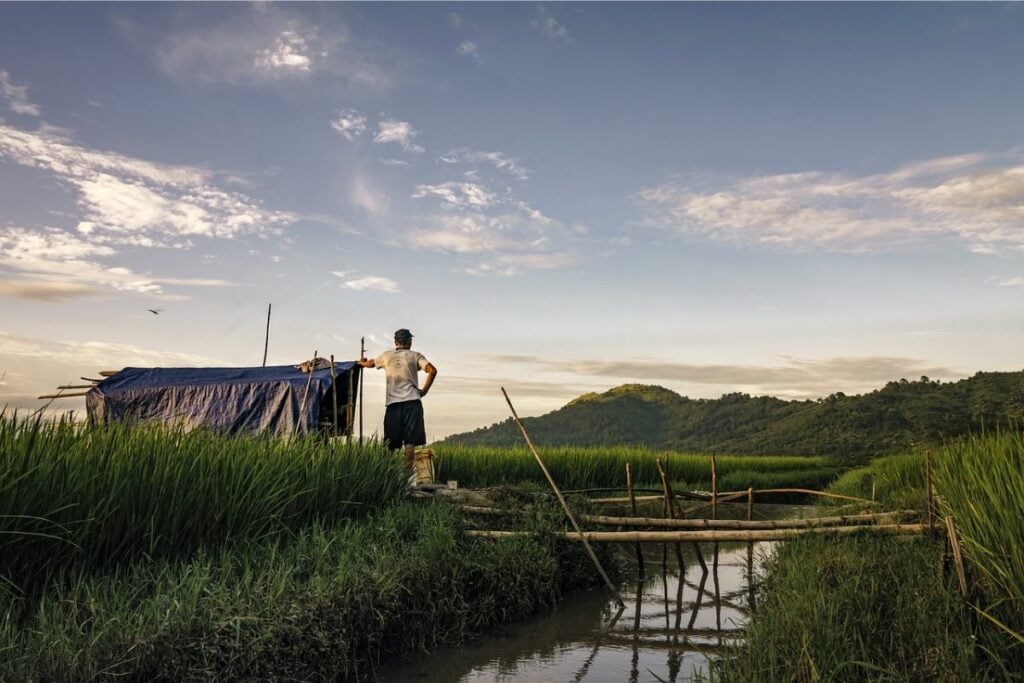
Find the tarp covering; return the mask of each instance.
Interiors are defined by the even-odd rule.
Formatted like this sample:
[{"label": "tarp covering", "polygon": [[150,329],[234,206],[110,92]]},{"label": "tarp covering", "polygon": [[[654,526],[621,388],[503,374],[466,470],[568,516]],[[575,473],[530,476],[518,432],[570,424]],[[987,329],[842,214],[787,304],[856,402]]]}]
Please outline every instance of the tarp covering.
[{"label": "tarp covering", "polygon": [[290,365],[248,368],[126,368],[101,382],[86,394],[86,406],[90,425],[116,421],[159,422],[189,430],[202,427],[230,433],[255,433],[267,431],[277,434],[308,434],[330,426],[334,411],[332,388],[337,392],[338,434],[344,433],[350,387],[354,404],[358,385],[358,373],[361,368],[353,361],[335,363],[336,382],[333,388],[330,367],[307,374]]}]

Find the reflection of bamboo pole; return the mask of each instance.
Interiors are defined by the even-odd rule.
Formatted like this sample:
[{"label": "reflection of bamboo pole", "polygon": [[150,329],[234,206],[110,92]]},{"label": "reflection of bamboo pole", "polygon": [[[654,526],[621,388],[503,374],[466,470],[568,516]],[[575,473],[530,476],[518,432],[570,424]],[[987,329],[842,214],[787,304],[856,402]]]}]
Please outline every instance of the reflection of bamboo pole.
[{"label": "reflection of bamboo pole", "polygon": [[[915,535],[929,531],[927,524],[893,524],[889,525],[822,527],[799,529],[743,530],[667,531],[579,532],[556,532],[554,536],[563,536],[569,540],[604,543],[635,543],[716,542],[778,541],[803,536],[817,536],[863,534],[896,535]],[[464,532],[469,537],[492,538],[505,538],[530,536],[532,532],[514,531],[468,530]]]},{"label": "reflection of bamboo pole", "polygon": [[609,578],[572,513],[561,492],[533,444],[510,399],[503,386],[501,390],[509,406],[515,421],[519,427],[530,450],[546,477],[571,523],[576,533],[575,539],[582,542],[601,577],[614,596],[618,605],[621,606],[625,604],[614,585]]},{"label": "reflection of bamboo pole", "polygon": [[[637,508],[634,494],[631,464],[626,462],[626,483],[631,505],[631,511],[634,517],[637,515]],[[642,580],[645,574],[644,560],[642,550],[638,543],[635,547],[635,552],[638,568],[638,577]]]},{"label": "reflection of bamboo pole", "polygon": [[[674,499],[672,492],[667,473],[661,459],[659,458],[655,460],[664,489],[664,512],[666,520],[675,520],[675,515]],[[682,553],[681,546],[678,542],[673,545],[680,573],[685,576],[685,568]]]}]

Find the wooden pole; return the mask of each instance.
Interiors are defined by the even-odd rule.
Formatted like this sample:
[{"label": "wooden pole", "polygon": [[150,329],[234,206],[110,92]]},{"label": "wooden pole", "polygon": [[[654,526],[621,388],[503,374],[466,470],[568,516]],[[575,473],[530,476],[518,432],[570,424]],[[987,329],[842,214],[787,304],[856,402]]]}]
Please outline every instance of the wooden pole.
[{"label": "wooden pole", "polygon": [[[713,545],[713,551],[712,568],[716,599],[716,616],[720,619],[720,596],[718,570],[719,560],[719,546],[717,542]],[[711,509],[712,519],[717,519],[717,506],[718,502],[717,487],[717,474],[716,457],[713,452],[711,455],[711,466],[712,488]]]},{"label": "wooden pole", "polygon": [[353,400],[353,396],[355,388],[354,367],[348,372],[349,381],[346,410],[346,432],[347,442],[351,443],[353,432],[355,408]]},{"label": "wooden pole", "polygon": [[925,466],[926,500],[927,512],[927,522],[930,528],[934,529],[933,502],[932,476],[931,463],[931,451],[926,449]]},{"label": "wooden pole", "polygon": [[265,345],[263,358],[262,367],[266,367],[267,356],[269,343],[269,330],[270,326],[271,310],[272,304],[268,302],[268,309],[266,326],[265,341]]},{"label": "wooden pole", "polygon": [[[671,520],[675,519],[676,513],[674,505],[674,498],[671,494],[671,487],[668,478],[667,471],[660,459],[656,459],[657,466],[662,481],[665,494],[664,505],[666,519]],[[685,567],[680,543],[674,543],[674,549],[679,573],[685,577]]]},{"label": "wooden pole", "polygon": [[[747,549],[748,599],[750,610],[753,611],[755,598],[754,594],[753,569],[753,552],[754,546],[753,542],[748,542]],[[747,492],[748,496],[747,501],[747,523],[753,523],[753,511],[754,499],[753,488],[749,487]]]},{"label": "wooden pole", "polygon": [[338,437],[338,407],[337,396],[336,373],[334,358],[332,353],[330,357],[331,369],[331,390],[333,406],[333,436]]},{"label": "wooden pole", "polygon": [[39,399],[51,399],[66,398],[79,397],[86,396],[88,392],[78,392],[76,393],[60,393],[48,395],[43,395],[36,397]]},{"label": "wooden pole", "polygon": [[[754,530],[846,526],[889,522],[920,513],[913,510],[903,510],[892,512],[796,519],[771,520],[705,519],[671,519],[651,517],[625,517],[605,515],[579,515],[578,520],[602,526],[679,529],[745,529]],[[459,509],[465,513],[493,516],[503,516],[525,514],[520,510],[510,510],[501,508],[461,505]]]},{"label": "wooden pole", "polygon": [[[891,535],[917,535],[929,532],[927,524],[893,524],[889,525],[831,527],[816,527],[801,529],[688,531],[556,532],[555,535],[571,540],[587,543],[633,543],[722,542],[777,541],[804,536],[818,536],[864,534]],[[533,532],[517,531],[466,530],[465,534],[470,537],[489,538],[506,538],[531,536]]]},{"label": "wooden pole", "polygon": [[64,385],[60,385],[56,388],[63,390],[72,389],[90,389],[94,387],[95,383],[92,384],[82,385],[81,384],[77,385],[72,384]]},{"label": "wooden pole", "polygon": [[315,350],[312,358],[309,374],[300,406],[300,420],[304,419],[305,409],[309,391],[315,367],[318,350]]},{"label": "wooden pole", "polygon": [[562,507],[576,532],[578,538],[584,545],[599,574],[615,598],[618,605],[623,606],[624,602],[608,576],[578,524],[562,494],[532,442],[525,427],[519,418],[511,401],[505,389],[501,386],[501,390],[510,409],[513,417],[523,435],[528,447],[533,455],[555,493]]},{"label": "wooden pole", "polygon": [[[359,389],[358,393],[359,409],[359,442],[362,443],[363,439],[363,369],[360,365],[359,374]],[[365,337],[361,337],[360,361],[365,358]]]},{"label": "wooden pole", "polygon": [[[637,516],[637,508],[634,493],[633,480],[631,464],[627,462],[625,467],[626,469],[626,478],[627,490],[629,495],[631,507],[631,511],[634,517]],[[638,568],[638,575],[641,582],[645,574],[644,560],[641,547],[638,543],[635,547],[635,552]]]},{"label": "wooden pole", "polygon": [[716,458],[715,454],[711,454],[711,466],[712,488],[712,496],[711,500],[712,518],[717,520],[717,475]]},{"label": "wooden pole", "polygon": [[966,574],[960,546],[955,527],[954,521],[951,515],[945,516],[946,536],[950,546],[958,579],[961,595],[966,598],[968,592]]}]

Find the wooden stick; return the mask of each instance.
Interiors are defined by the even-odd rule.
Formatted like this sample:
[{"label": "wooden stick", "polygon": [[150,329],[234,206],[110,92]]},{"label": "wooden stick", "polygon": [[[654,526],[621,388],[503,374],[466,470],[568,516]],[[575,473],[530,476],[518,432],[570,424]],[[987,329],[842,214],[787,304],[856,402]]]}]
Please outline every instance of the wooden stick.
[{"label": "wooden stick", "polygon": [[336,376],[336,371],[334,357],[332,353],[330,357],[331,369],[331,390],[333,405],[333,436],[338,437],[338,410]]},{"label": "wooden stick", "polygon": [[931,451],[926,449],[925,466],[926,499],[927,511],[927,521],[930,527],[934,529],[933,504],[932,479],[931,468]]},{"label": "wooden stick", "polygon": [[712,488],[712,496],[711,501],[712,517],[713,519],[717,518],[717,479],[716,456],[711,453],[711,466]]},{"label": "wooden stick", "polygon": [[271,315],[271,311],[272,303],[268,303],[268,309],[266,326],[265,341],[264,353],[263,358],[262,367],[266,367],[267,356],[269,343],[269,332]]},{"label": "wooden stick", "polygon": [[[775,488],[773,489],[761,489],[755,490],[755,493],[795,493],[847,500],[866,503],[874,503],[875,501],[857,497],[838,494],[810,489],[796,488]],[[721,493],[722,497],[737,494],[741,496],[746,494],[746,490],[737,492],[731,492]]]},{"label": "wooden stick", "polygon": [[555,493],[562,507],[574,528],[579,540],[583,542],[588,554],[606,585],[615,597],[617,604],[621,606],[625,604],[594,552],[572,513],[556,483],[536,450],[507,393],[502,386],[501,390],[512,413],[513,418],[521,430],[528,447],[538,463]]},{"label": "wooden stick", "polygon": [[303,419],[306,404],[311,383],[315,369],[316,361],[318,350],[314,350],[313,359],[311,363],[310,370],[302,400],[300,404],[300,419]]},{"label": "wooden stick", "polygon": [[[591,499],[589,502],[593,504],[601,505],[606,504],[612,505],[621,504],[631,504],[631,499],[627,496],[625,497],[601,498]],[[664,495],[650,495],[648,496],[635,496],[633,500],[637,502],[651,502],[664,499]]]},{"label": "wooden stick", "polygon": [[354,418],[355,407],[353,401],[354,385],[354,368],[348,372],[349,382],[346,409],[346,432],[347,442],[351,443],[351,439],[353,434]]},{"label": "wooden stick", "polygon": [[[623,487],[605,487],[603,488],[591,488],[585,489],[563,490],[563,494],[568,494],[578,495],[591,493],[612,492],[622,491]],[[663,489],[657,488],[641,488],[634,486],[633,491],[636,493],[661,493]]]},{"label": "wooden stick", "polygon": [[[363,370],[361,366],[355,366],[359,368],[359,389],[358,393],[359,411],[359,442],[362,443],[363,439]],[[361,337],[361,341],[360,360],[364,359],[365,355],[365,337]]]},{"label": "wooden stick", "polygon": [[47,395],[43,395],[36,397],[39,399],[50,399],[67,398],[87,396],[88,392],[79,392],[77,393],[62,393]]},{"label": "wooden stick", "polygon": [[[665,531],[583,532],[556,532],[555,535],[574,541],[601,543],[638,543],[716,542],[776,541],[810,535],[826,536],[831,535],[871,534],[890,535],[915,535],[929,532],[927,524],[888,525],[831,527],[796,529],[754,530]],[[465,530],[466,536],[484,538],[506,538],[530,536],[534,532],[518,531]]]},{"label": "wooden stick", "polygon": [[[667,473],[660,458],[656,462],[656,463],[662,482],[664,490],[664,503],[665,519],[674,521],[675,517],[674,501]],[[680,573],[685,574],[685,567],[680,543],[674,543],[674,549]]]},{"label": "wooden stick", "polygon": [[94,387],[94,384],[80,385],[74,385],[68,384],[70,385],[60,385],[56,388],[61,389],[90,389]]},{"label": "wooden stick", "polygon": [[103,377],[111,377],[117,375],[121,371],[107,370],[105,371],[101,371],[97,374],[99,374]]},{"label": "wooden stick", "polygon": [[97,379],[86,377],[80,377],[81,380],[83,380],[91,382],[94,384],[104,381],[101,379]]},{"label": "wooden stick", "polygon": [[950,514],[945,517],[946,536],[950,546],[958,579],[961,595],[966,599],[968,592],[965,567],[963,561],[961,550],[953,518]]},{"label": "wooden stick", "polygon": [[[626,483],[631,505],[631,511],[633,516],[637,516],[637,508],[634,493],[631,463],[626,462]],[[636,544],[635,549],[635,553],[638,566],[638,574],[641,580],[644,578],[645,572],[644,560],[642,550],[640,545]]]}]

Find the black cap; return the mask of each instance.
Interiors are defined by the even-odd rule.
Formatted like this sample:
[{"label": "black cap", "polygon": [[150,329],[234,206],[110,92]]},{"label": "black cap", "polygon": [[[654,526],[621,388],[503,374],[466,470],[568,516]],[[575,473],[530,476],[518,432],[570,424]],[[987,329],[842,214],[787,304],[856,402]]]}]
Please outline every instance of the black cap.
[{"label": "black cap", "polygon": [[394,337],[396,341],[402,341],[411,340],[414,335],[407,328],[401,328],[394,332]]}]

